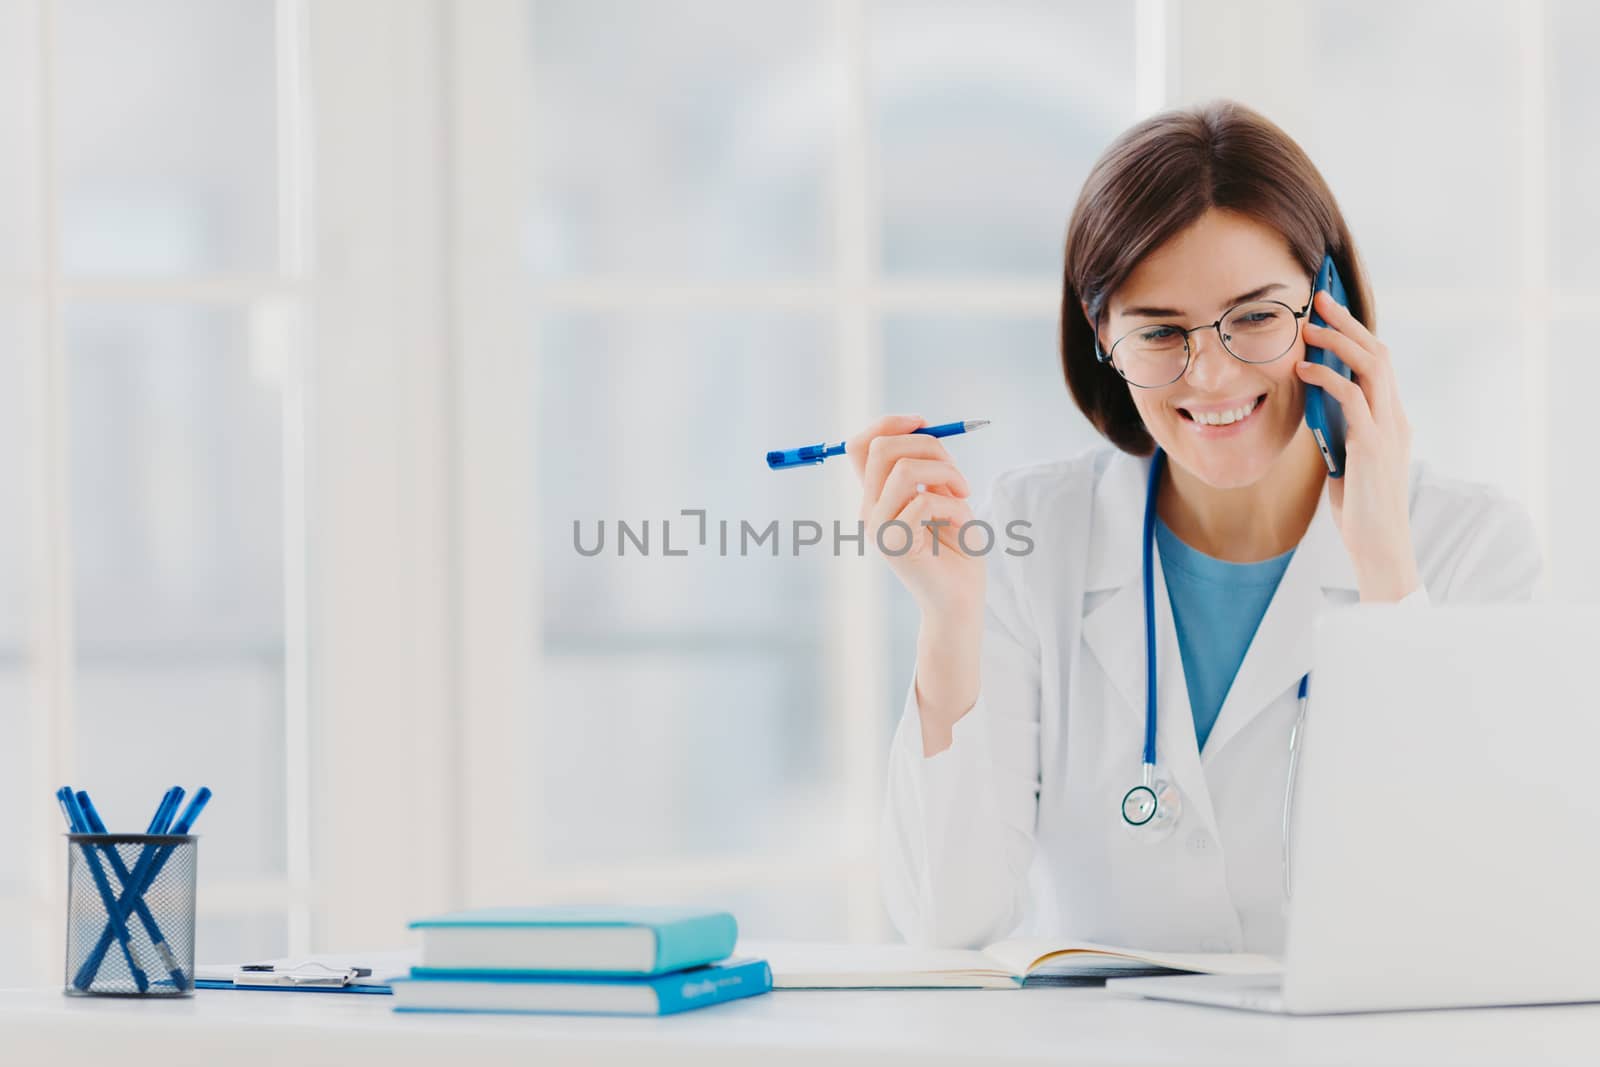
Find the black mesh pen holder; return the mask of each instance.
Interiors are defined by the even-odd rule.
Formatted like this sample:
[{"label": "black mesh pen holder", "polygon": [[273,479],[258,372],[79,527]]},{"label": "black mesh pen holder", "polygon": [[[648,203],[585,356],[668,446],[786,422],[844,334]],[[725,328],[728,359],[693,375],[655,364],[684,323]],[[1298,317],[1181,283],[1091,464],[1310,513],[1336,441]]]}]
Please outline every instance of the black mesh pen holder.
[{"label": "black mesh pen holder", "polygon": [[64,992],[73,995],[154,996],[185,996],[193,994],[195,909],[198,837],[190,835],[72,834],[68,836],[68,896]]}]

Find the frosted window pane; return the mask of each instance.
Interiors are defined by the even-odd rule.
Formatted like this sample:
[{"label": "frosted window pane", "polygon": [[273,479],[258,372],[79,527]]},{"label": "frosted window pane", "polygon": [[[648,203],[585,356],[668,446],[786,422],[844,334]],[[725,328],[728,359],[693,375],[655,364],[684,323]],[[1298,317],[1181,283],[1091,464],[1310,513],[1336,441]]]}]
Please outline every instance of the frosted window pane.
[{"label": "frosted window pane", "polygon": [[1307,119],[1288,131],[1306,148],[1338,197],[1358,243],[1371,266],[1382,312],[1384,286],[1435,287],[1448,284],[1514,290],[1519,247],[1518,178],[1522,148],[1516,55],[1517,16],[1511,3],[1432,0],[1402,5],[1317,3],[1307,11],[1305,39],[1282,42],[1303,54],[1304,87],[1327,87],[1306,93]]},{"label": "frosted window pane", "polygon": [[70,307],[66,335],[71,360],[73,553],[76,570],[78,765],[107,818],[143,826],[167,785],[216,788],[202,861],[208,877],[280,874],[284,865],[284,821],[281,413],[273,339],[282,332],[264,325],[273,312],[186,307],[136,308]]},{"label": "frosted window pane", "polygon": [[275,16],[273,0],[59,0],[57,32],[63,263],[70,272],[155,274],[273,270],[276,254]]},{"label": "frosted window pane", "polygon": [[[789,531],[794,520],[839,517],[821,510],[831,479],[850,475],[836,463],[816,470],[771,472],[764,463],[767,449],[814,443],[819,435],[847,436],[851,428],[829,425],[829,341],[820,321],[805,316],[720,314],[711,316],[662,315],[615,317],[576,315],[548,318],[540,331],[541,371],[538,429],[545,631],[550,638],[598,636],[609,641],[629,632],[781,635],[817,607],[820,555],[810,552],[794,559]],[[698,520],[680,516],[681,509],[706,508],[708,547],[681,558],[662,556],[662,521],[670,518],[674,552],[698,540]],[[771,558],[771,539],[740,556],[740,521],[761,530],[777,519],[783,536],[780,558]],[[651,526],[650,556],[617,554],[616,522],[625,519],[636,534],[648,518]],[[598,521],[606,521],[606,551],[587,559],[574,548],[573,521],[577,520],[585,549],[594,548]],[[729,523],[729,555],[719,556],[722,521]]]},{"label": "frosted window pane", "polygon": [[825,269],[829,254],[825,196],[830,168],[834,103],[824,65],[823,6],[798,0],[712,0],[683,6],[643,0],[597,3],[588,0],[538,0],[532,10],[536,189],[525,241],[528,262],[539,275],[639,274],[674,278],[813,276]]},{"label": "frosted window pane", "polygon": [[1397,383],[1413,432],[1413,454],[1449,476],[1487,483],[1516,498],[1524,498],[1527,441],[1532,431],[1525,414],[1523,395],[1524,355],[1514,329],[1508,325],[1457,323],[1388,317],[1382,321],[1382,338],[1394,355]]},{"label": "frosted window pane", "polygon": [[1550,215],[1554,281],[1559,285],[1600,284],[1600,201],[1594,194],[1600,186],[1600,115],[1594,103],[1600,98],[1600,69],[1594,61],[1594,42],[1600,39],[1600,6],[1573,0],[1556,0],[1547,7],[1550,30],[1548,61],[1552,67],[1549,101],[1551,112],[1550,139],[1553,192]]},{"label": "frosted window pane", "polygon": [[149,308],[80,307],[70,309],[65,333],[71,356],[74,561],[77,568],[77,632],[85,645],[276,647],[281,644],[281,418],[268,312],[182,306]]},{"label": "frosted window pane", "polygon": [[728,642],[727,650],[679,648],[551,655],[541,664],[543,697],[535,790],[542,817],[546,863],[584,866],[648,863],[704,855],[835,851],[842,827],[831,805],[835,791],[818,762],[826,720],[816,620],[797,619],[796,629],[811,638],[765,648]]},{"label": "frosted window pane", "polygon": [[[830,425],[829,345],[821,322],[802,315],[714,314],[621,316],[577,315],[549,318],[540,329],[539,476],[544,628],[534,802],[544,814],[546,862],[580,864],[774,849],[786,836],[838,834],[817,805],[824,782],[837,772],[822,749],[822,587],[830,546],[793,556],[793,520],[854,522],[856,512],[829,506],[847,467],[772,473],[764,464],[766,449],[799,445],[847,428]],[[617,555],[615,521],[651,522],[650,554]],[[740,555],[740,521],[760,529],[777,520],[782,554],[772,557],[771,542]],[[581,520],[585,548],[594,547],[598,519],[608,522],[605,552],[586,559],[573,547],[573,519]],[[698,520],[678,515],[685,507],[707,510],[707,545],[699,546]],[[672,547],[690,555],[665,557],[661,521],[671,518]],[[720,555],[721,523],[730,524],[729,555]]]},{"label": "frosted window pane", "polygon": [[39,198],[40,164],[38,30],[37,5],[31,0],[9,0],[0,6],[0,145],[5,146],[0,152],[0,276],[39,267]]},{"label": "frosted window pane", "polygon": [[1134,118],[1133,4],[1013,2],[977,4],[936,0],[873,4],[870,29],[871,113],[878,149],[883,230],[883,270],[892,275],[1019,275],[1058,278],[1066,223],[1085,174],[1108,142]]}]

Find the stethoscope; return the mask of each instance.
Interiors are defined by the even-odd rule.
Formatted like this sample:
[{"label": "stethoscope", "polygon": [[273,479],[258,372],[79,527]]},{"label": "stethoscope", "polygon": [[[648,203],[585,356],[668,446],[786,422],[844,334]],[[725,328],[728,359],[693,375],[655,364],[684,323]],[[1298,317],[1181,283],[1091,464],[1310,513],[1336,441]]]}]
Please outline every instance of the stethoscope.
[{"label": "stethoscope", "polygon": [[[1157,704],[1157,660],[1154,605],[1153,556],[1157,490],[1165,459],[1164,452],[1158,448],[1154,454],[1149,471],[1143,521],[1142,571],[1146,649],[1146,716],[1141,781],[1124,794],[1121,809],[1122,819],[1143,841],[1154,842],[1164,840],[1173,832],[1181,819],[1184,802],[1178,787],[1158,771],[1156,762]],[[1298,686],[1299,716],[1291,734],[1289,768],[1286,782],[1283,824],[1286,893],[1289,843],[1289,828],[1296,760],[1306,712],[1309,675],[1303,675]]]}]

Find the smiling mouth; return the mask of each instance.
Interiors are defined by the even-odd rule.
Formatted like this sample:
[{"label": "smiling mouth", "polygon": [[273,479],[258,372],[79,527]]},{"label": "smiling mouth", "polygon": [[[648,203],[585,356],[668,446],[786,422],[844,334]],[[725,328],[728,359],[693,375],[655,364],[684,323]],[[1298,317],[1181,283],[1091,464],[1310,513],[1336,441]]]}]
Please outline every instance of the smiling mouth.
[{"label": "smiling mouth", "polygon": [[1265,399],[1266,394],[1261,394],[1244,405],[1229,411],[1216,411],[1196,414],[1182,407],[1177,408],[1181,415],[1189,421],[1212,426],[1226,426],[1242,421],[1254,412]]}]

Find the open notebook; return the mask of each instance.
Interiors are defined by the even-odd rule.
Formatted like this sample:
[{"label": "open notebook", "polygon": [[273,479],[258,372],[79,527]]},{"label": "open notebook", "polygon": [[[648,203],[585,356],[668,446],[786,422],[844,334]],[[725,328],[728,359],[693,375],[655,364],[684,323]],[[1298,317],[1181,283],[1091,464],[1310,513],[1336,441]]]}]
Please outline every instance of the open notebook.
[{"label": "open notebook", "polygon": [[1135,950],[1082,942],[1063,942],[1051,939],[1021,938],[997,942],[979,950],[925,949],[904,945],[839,944],[792,942],[739,942],[737,953],[767,958],[772,968],[774,989],[917,988],[1020,988],[1028,978],[1115,977],[1182,972],[1234,975],[1280,974],[1282,961],[1269,956],[1238,953],[1209,954]]}]

